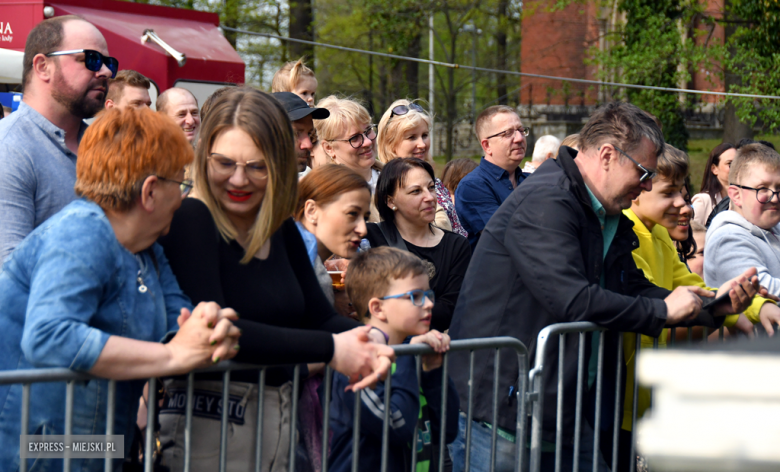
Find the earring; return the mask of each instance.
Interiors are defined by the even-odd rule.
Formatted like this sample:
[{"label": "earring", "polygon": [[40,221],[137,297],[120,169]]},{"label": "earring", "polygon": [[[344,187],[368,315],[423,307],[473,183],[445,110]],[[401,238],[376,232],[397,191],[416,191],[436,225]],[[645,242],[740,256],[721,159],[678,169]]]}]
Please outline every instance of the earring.
[{"label": "earring", "polygon": [[390,208],[393,210],[394,211],[398,210],[397,209],[397,207],[394,206]]}]

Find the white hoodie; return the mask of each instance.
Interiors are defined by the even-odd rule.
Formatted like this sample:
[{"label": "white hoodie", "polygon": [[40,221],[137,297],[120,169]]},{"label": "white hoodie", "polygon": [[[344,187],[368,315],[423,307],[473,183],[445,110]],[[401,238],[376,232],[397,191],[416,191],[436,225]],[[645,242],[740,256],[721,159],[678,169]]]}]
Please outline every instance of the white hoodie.
[{"label": "white hoodie", "polygon": [[705,249],[704,275],[705,283],[711,287],[718,287],[752,267],[756,267],[760,284],[765,287],[773,295],[780,296],[780,223],[769,232],[749,222],[737,212],[730,210],[721,212],[713,220],[706,236]]}]

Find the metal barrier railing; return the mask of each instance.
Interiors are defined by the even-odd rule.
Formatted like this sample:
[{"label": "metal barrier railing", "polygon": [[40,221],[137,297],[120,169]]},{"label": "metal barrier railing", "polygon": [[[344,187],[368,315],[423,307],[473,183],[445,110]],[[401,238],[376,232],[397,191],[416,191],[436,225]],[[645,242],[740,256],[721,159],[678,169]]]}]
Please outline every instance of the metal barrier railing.
[{"label": "metal barrier railing", "polygon": [[[513,349],[518,357],[518,369],[516,435],[519,445],[525,444],[527,408],[524,400],[528,381],[528,354],[525,345],[515,338],[497,337],[452,341],[449,352],[469,351],[469,393],[467,403],[466,468],[468,472],[471,445],[472,399],[474,368],[474,352],[478,350],[495,349],[492,424],[497,425],[498,416],[500,349]],[[262,448],[264,410],[263,405],[267,369],[274,366],[262,366],[227,362],[186,375],[186,392],[184,444],[184,472],[191,470],[193,407],[195,374],[222,372],[222,404],[228,406],[231,371],[258,370],[257,437],[255,447],[255,470],[260,471],[264,452]],[[45,382],[66,382],[65,415],[65,436],[72,435],[75,382],[98,379],[89,375],[59,368],[0,372],[0,385],[23,384],[21,431],[25,435],[29,430],[31,384]],[[153,472],[157,399],[157,379],[148,379],[147,421],[144,450],[144,471]],[[327,367],[324,380],[324,389],[322,471],[327,472],[329,445],[329,407],[331,399],[332,371]],[[295,470],[295,451],[298,409],[298,396],[300,377],[300,365],[294,367],[291,416],[289,470]],[[388,443],[388,429],[390,409],[391,375],[385,379],[385,405],[382,441],[381,471],[387,471]],[[221,410],[220,431],[219,471],[224,472],[227,466],[229,413],[227,406]],[[415,356],[419,383],[421,367],[421,355],[433,353],[432,347],[424,344],[394,346],[396,356]],[[112,380],[108,382],[106,418],[106,435],[114,434],[116,402],[116,381]],[[359,460],[360,414],[361,401],[355,401],[352,470],[357,472]],[[442,412],[447,412],[449,356],[448,352],[443,359]],[[439,471],[443,471],[446,445],[445,440],[447,415],[442,413],[440,428]],[[497,428],[493,428],[490,471],[494,470],[496,461]],[[524,458],[524,447],[515,447],[516,471],[520,471]],[[63,467],[64,472],[71,472],[71,460],[66,449]],[[103,468],[107,472],[112,470],[112,460],[107,454]],[[412,470],[415,470],[417,448],[412,446]],[[21,459],[20,471],[27,472],[27,459]],[[415,438],[419,432],[415,426]]]},{"label": "metal barrier railing", "polygon": [[[534,365],[529,374],[530,390],[527,395],[528,402],[533,404],[532,413],[530,467],[530,472],[539,472],[541,465],[542,441],[542,432],[544,416],[544,377],[551,369],[547,366],[548,344],[555,336],[559,336],[558,357],[558,375],[556,417],[555,471],[560,472],[563,432],[564,376],[566,335],[577,334],[579,338],[579,348],[577,362],[577,382],[575,402],[574,452],[573,471],[579,472],[578,460],[581,446],[581,423],[583,415],[583,384],[586,368],[584,364],[587,333],[597,332],[606,333],[606,329],[589,322],[573,322],[550,325],[540,331],[537,340]],[[618,441],[623,415],[621,409],[621,399],[625,394],[625,387],[629,381],[633,383],[632,427],[629,471],[634,472],[636,467],[636,437],[634,433],[637,420],[638,396],[638,385],[635,368],[641,346],[641,334],[636,334],[636,349],[633,362],[634,368],[633,378],[615,382],[614,421],[612,432],[612,446],[611,471],[618,471]],[[600,438],[603,395],[603,383],[605,336],[601,335],[599,339],[597,359],[596,392],[594,421],[593,472],[597,472],[600,450]],[[625,361],[623,354],[623,333],[617,337],[617,353],[616,378],[620,379]],[[675,346],[676,330],[687,329],[686,343],[690,345],[693,341],[693,328],[670,328],[669,346]],[[707,342],[708,328],[703,328],[702,342]],[[658,349],[660,341],[656,337],[653,341],[653,349]],[[724,340],[724,327],[719,329],[719,340]]]}]

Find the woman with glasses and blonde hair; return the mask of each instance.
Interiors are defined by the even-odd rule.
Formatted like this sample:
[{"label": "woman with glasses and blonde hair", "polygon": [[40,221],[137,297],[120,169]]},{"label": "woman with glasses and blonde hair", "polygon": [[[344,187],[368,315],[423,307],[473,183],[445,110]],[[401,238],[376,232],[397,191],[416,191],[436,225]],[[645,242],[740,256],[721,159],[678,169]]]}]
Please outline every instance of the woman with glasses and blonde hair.
[{"label": "woman with glasses and blonde hair", "polygon": [[[391,348],[369,343],[367,329],[352,320],[337,315],[320,288],[303,241],[291,215],[296,211],[298,182],[294,135],[284,107],[270,95],[245,86],[228,92],[216,100],[202,126],[193,169],[199,200],[187,199],[175,216],[170,233],[161,243],[184,292],[194,300],[207,299],[229,304],[241,314],[236,324],[243,332],[244,343],[236,358],[240,362],[269,365],[286,365],[323,362],[348,375],[357,389],[376,381],[390,366]],[[287,471],[290,444],[292,387],[292,368],[274,368],[267,371],[264,399],[263,450],[261,470]],[[254,470],[258,395],[256,370],[231,374],[230,394],[243,401],[242,417],[231,418],[227,456],[230,470]],[[219,420],[195,415],[193,422],[191,471],[212,471],[219,468]],[[184,410],[171,409],[161,416],[161,441],[174,444],[163,452],[164,462],[177,471],[184,465]],[[199,376],[195,387],[208,395],[219,395],[223,388],[220,376]],[[187,391],[185,382],[173,380],[167,388],[174,392]]]},{"label": "woman with glasses and blonde hair", "polygon": [[[150,110],[109,110],[99,116],[83,135],[76,169],[75,193],[80,196],[29,234],[7,259],[0,274],[0,343],[3,347],[0,371],[61,367],[116,381],[116,404],[113,434],[124,435],[126,452],[130,450],[140,398],[145,381],[151,377],[177,375],[232,357],[237,351],[238,328],[231,325],[230,319],[236,319],[234,311],[207,302],[194,309],[179,287],[161,247],[154,242],[169,229],[174,213],[192,185],[184,179],[184,167],[192,161],[192,148],[171,118]],[[28,429],[21,432],[22,384],[0,386],[0,471],[19,470],[19,434],[64,434],[66,386],[64,382],[31,384]],[[108,380],[92,380],[73,385],[72,434],[105,434],[107,426],[106,414]],[[105,459],[72,459],[73,471],[103,471]],[[35,466],[48,470],[62,468],[62,461],[37,459]],[[27,462],[33,468],[34,457]]]},{"label": "woman with glasses and blonde hair", "polygon": [[317,103],[317,108],[327,108],[330,112],[329,118],[315,121],[315,127],[324,152],[333,163],[346,166],[361,175],[369,184],[373,193],[381,168],[381,164],[377,162],[375,152],[375,141],[377,137],[376,125],[372,124],[372,119],[366,108],[353,99],[341,98],[331,95]]},{"label": "woman with glasses and blonde hair", "polygon": [[[408,158],[413,157],[421,159],[433,166],[434,162],[430,152],[431,144],[430,140],[431,116],[417,103],[404,99],[394,101],[383,115],[379,123],[377,140],[378,158],[384,165],[396,158]],[[465,237],[467,233],[463,228],[457,215],[451,195],[440,179],[435,178],[437,204],[435,220],[435,224],[444,230],[451,230]]]}]

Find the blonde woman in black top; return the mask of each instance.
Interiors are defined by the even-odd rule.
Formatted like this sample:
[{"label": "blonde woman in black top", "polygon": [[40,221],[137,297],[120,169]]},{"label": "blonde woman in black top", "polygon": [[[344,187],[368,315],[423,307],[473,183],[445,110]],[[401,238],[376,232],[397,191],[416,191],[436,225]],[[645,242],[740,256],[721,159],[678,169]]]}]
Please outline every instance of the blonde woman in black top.
[{"label": "blonde woman in black top", "polygon": [[[203,299],[233,307],[242,317],[236,324],[242,331],[242,348],[235,360],[241,362],[270,365],[324,362],[349,376],[358,388],[375,381],[389,367],[392,350],[385,346],[368,343],[367,328],[336,314],[320,289],[298,229],[291,217],[297,202],[297,173],[293,133],[284,108],[268,94],[243,86],[216,99],[204,124],[192,171],[200,200],[187,199],[176,214],[169,234],[161,243],[183,291],[196,303]],[[269,369],[266,380],[262,470],[286,471],[289,453],[291,384],[292,368]],[[232,373],[230,391],[237,408],[231,408],[228,456],[230,470],[254,470],[257,392],[257,371]],[[219,467],[219,421],[212,419],[207,405],[195,412],[192,439],[192,471],[213,471]],[[164,451],[164,462],[175,471],[183,465],[183,411],[163,408],[161,412],[161,439],[174,445]],[[219,377],[200,377],[196,385],[205,405],[223,388]],[[175,381],[169,385],[169,395],[180,393],[184,383]]]}]

